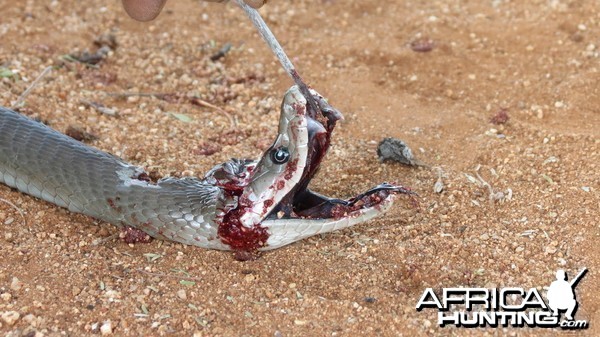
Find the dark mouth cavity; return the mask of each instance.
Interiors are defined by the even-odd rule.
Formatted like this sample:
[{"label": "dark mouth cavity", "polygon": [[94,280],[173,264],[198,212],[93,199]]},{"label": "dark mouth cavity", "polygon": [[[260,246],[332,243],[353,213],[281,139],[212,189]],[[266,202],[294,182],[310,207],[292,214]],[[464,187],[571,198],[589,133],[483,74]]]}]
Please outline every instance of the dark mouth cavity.
[{"label": "dark mouth cavity", "polygon": [[310,182],[319,170],[320,165],[330,146],[332,133],[338,120],[343,119],[342,113],[330,106],[322,97],[314,96],[317,103],[325,120],[325,125],[319,120],[318,113],[312,109],[310,105],[307,105],[308,115],[309,152],[306,165],[300,181],[267,216],[266,219],[318,219],[341,218],[354,211],[375,206],[379,204],[391,194],[399,193],[410,194],[415,194],[404,187],[383,183],[353,198],[346,200],[327,197],[307,189]]}]

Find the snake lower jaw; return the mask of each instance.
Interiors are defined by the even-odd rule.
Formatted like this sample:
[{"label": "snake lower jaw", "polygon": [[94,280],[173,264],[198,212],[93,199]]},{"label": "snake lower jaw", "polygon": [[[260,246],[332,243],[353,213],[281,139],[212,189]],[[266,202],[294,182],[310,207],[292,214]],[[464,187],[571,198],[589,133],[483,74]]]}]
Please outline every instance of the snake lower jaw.
[{"label": "snake lower jaw", "polygon": [[314,235],[327,233],[354,226],[372,219],[386,212],[392,205],[396,197],[396,193],[391,193],[377,203],[369,206],[347,211],[335,217],[329,218],[293,218],[271,219],[264,220],[261,224],[261,227],[266,228],[270,234],[265,246],[258,250],[264,251],[275,249],[295,242]]},{"label": "snake lower jaw", "polygon": [[327,233],[346,228],[365,222],[385,213],[392,205],[398,194],[407,194],[411,196],[415,194],[408,189],[400,186],[396,186],[384,183],[368,191],[348,200],[329,198],[308,190],[298,195],[303,202],[294,201],[292,214],[284,214],[280,211],[272,214],[261,223],[261,227],[267,229],[269,236],[264,247],[258,249],[264,251],[278,248],[314,235]]}]

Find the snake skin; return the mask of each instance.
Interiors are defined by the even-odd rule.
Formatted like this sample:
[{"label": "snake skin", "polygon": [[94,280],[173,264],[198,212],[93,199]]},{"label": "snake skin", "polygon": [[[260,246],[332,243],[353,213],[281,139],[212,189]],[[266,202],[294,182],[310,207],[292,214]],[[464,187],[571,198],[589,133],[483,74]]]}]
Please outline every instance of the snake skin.
[{"label": "snake skin", "polygon": [[229,249],[217,239],[217,226],[213,225],[217,206],[221,198],[221,190],[201,180],[193,178],[178,179],[167,178],[156,184],[136,179],[143,170],[109,154],[83,144],[42,124],[0,106],[0,182],[26,193],[78,213],[82,213],[118,225],[126,225],[142,229],[152,237],[217,249]]}]

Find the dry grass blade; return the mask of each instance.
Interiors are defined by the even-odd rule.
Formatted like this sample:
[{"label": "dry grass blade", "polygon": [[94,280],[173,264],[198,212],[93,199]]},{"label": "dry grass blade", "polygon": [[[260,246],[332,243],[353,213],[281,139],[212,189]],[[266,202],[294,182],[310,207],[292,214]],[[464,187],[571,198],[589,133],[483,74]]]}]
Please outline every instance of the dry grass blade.
[{"label": "dry grass blade", "polygon": [[92,108],[101,113],[110,116],[117,116],[118,112],[114,109],[109,108],[100,103],[95,102],[85,99],[79,99],[80,103],[87,107]]},{"label": "dry grass blade", "polygon": [[19,107],[23,104],[25,99],[36,86],[37,86],[41,79],[45,76],[52,70],[52,66],[47,66],[42,72],[31,84],[19,97],[12,105],[10,108],[15,109]]},{"label": "dry grass blade", "polygon": [[27,226],[27,221],[23,211],[13,203],[5,199],[1,198],[0,197],[0,202],[6,203],[7,204],[13,208],[19,213],[23,220],[25,226]]},{"label": "dry grass blade", "polygon": [[193,281],[204,281],[200,278],[186,276],[168,275],[169,274],[155,273],[149,272],[141,269],[137,269],[135,270],[143,274],[147,274],[147,275],[160,277],[171,278],[180,280]]},{"label": "dry grass blade", "polygon": [[219,112],[225,116],[227,118],[231,125],[233,127],[237,126],[237,124],[234,118],[226,111],[208,102],[198,98],[195,97],[190,100],[192,104],[212,109]]}]

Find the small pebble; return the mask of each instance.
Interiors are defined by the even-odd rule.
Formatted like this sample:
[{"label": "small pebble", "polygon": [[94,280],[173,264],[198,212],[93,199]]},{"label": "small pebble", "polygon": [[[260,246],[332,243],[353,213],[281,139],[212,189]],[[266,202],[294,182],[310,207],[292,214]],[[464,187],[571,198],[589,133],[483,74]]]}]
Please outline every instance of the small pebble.
[{"label": "small pebble", "polygon": [[378,300],[376,298],[372,297],[365,297],[364,300],[366,303],[374,303]]},{"label": "small pebble", "polygon": [[105,321],[100,328],[100,331],[103,336],[112,334],[113,330],[111,321],[109,320],[107,321]]},{"label": "small pebble", "polygon": [[0,316],[2,320],[3,321],[9,326],[11,326],[15,324],[18,319],[19,321],[20,315],[18,312],[14,311],[6,311],[8,312],[3,312]]},{"label": "small pebble", "polygon": [[441,179],[442,178],[438,179],[434,185],[433,191],[436,193],[441,193],[444,189],[444,185]]},{"label": "small pebble", "polygon": [[6,232],[4,235],[4,237],[5,241],[10,242],[12,242],[14,240],[14,236],[13,233],[9,232]]},{"label": "small pebble", "polygon": [[23,286],[24,285],[17,277],[13,277],[11,282],[10,289],[16,291],[20,290]]},{"label": "small pebble", "polygon": [[187,299],[187,295],[185,290],[183,289],[181,289],[177,291],[177,295],[180,299],[185,300]]},{"label": "small pebble", "polygon": [[0,295],[0,299],[1,299],[6,302],[10,301],[12,299],[12,295],[9,293],[3,293],[1,294]]}]

